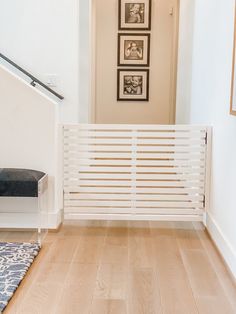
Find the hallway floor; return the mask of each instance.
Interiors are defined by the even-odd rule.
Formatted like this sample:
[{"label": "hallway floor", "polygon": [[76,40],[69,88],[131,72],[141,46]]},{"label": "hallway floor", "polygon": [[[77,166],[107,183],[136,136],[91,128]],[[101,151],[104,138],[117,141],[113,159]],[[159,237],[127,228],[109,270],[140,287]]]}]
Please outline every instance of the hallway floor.
[{"label": "hallway floor", "polygon": [[[56,233],[49,233],[42,250],[15,295],[10,302],[4,314],[95,314],[152,314],[157,313],[170,314],[236,314],[236,288],[213,244],[200,224],[182,223],[148,222],[96,222],[87,224],[75,222],[68,222]],[[11,232],[11,241],[15,240]],[[14,236],[19,238],[18,234]]]}]

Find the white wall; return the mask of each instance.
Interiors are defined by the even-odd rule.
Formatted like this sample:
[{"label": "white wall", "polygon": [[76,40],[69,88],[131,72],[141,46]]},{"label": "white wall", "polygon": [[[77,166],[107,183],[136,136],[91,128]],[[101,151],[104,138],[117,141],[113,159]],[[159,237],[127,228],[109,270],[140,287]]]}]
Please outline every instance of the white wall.
[{"label": "white wall", "polygon": [[[1,119],[9,114],[9,118],[16,131],[20,124],[19,117],[24,117],[23,121],[29,120],[26,125],[32,125],[24,131],[29,132],[30,127],[34,128],[34,123],[30,123],[33,114],[32,108],[41,118],[43,128],[37,139],[40,145],[46,145],[46,154],[43,154],[43,147],[39,146],[41,151],[36,150],[33,141],[28,141],[29,146],[25,152],[20,147],[22,143],[18,138],[14,138],[13,133],[6,138],[4,154],[0,154],[0,167],[21,167],[41,169],[51,174],[51,192],[55,192],[50,206],[51,214],[51,228],[55,228],[58,223],[58,214],[62,206],[58,188],[55,184],[58,173],[55,167],[61,168],[55,161],[55,142],[51,143],[50,154],[49,145],[52,134],[49,125],[53,128],[60,123],[78,123],[78,121],[86,122],[86,113],[83,106],[79,109],[79,0],[42,0],[38,1],[24,0],[2,0],[0,6],[0,52],[4,54],[45,83],[47,74],[54,74],[58,76],[58,86],[54,89],[65,97],[63,101],[58,103],[52,112],[51,103],[47,101],[48,108],[42,107],[36,96],[34,103],[34,97],[26,98],[24,104],[22,92],[33,92],[23,84],[20,91],[19,100],[17,97],[9,98],[7,102],[1,96]],[[6,91],[9,96],[16,96],[19,91],[16,87],[17,81],[5,85]],[[0,135],[5,135],[7,125],[0,124]],[[14,114],[14,109],[17,105],[19,115]],[[23,154],[20,156],[15,152],[19,150]],[[20,106],[17,100],[21,101]],[[14,68],[9,68],[14,72]],[[55,113],[58,109],[59,114]],[[0,60],[0,63],[6,64]]]},{"label": "white wall", "polygon": [[79,69],[78,48],[79,34],[78,11],[78,0],[42,0],[38,1],[26,0],[2,0],[0,7],[0,52],[12,59],[17,63],[40,79],[45,82],[47,74],[54,74],[58,75],[59,81],[56,90],[64,96],[65,100],[59,105],[61,122],[70,123],[74,123],[78,122],[79,116]]},{"label": "white wall", "polygon": [[192,83],[192,73],[193,51],[193,37],[194,31],[195,9],[195,0],[180,0],[179,27],[179,42],[178,61],[177,84],[176,109],[176,122],[182,124],[188,123],[190,116],[190,107],[189,105],[191,101]]},{"label": "white wall", "polygon": [[[235,195],[236,179],[236,117],[229,115],[230,105],[230,94],[232,63],[233,39],[234,13],[235,0],[197,0],[195,8],[194,30],[193,53],[192,66],[188,63],[185,70],[191,72],[192,79],[191,86],[185,84],[183,79],[179,81],[178,87],[179,105],[183,99],[179,96],[185,92],[190,95],[189,108],[184,111],[184,105],[179,111],[183,110],[184,116],[189,118],[188,123],[213,125],[212,177],[211,192],[211,201],[207,224],[208,229],[236,278],[236,199]],[[178,122],[182,122],[180,117]]]},{"label": "white wall", "polygon": [[[55,228],[59,222],[60,216],[60,210],[62,207],[60,189],[61,182],[59,169],[59,158],[62,154],[59,150],[58,127],[57,123],[58,119],[58,104],[52,101],[1,66],[0,67],[0,141],[1,145],[0,152],[0,168],[22,168],[33,169],[45,172],[49,175],[49,199],[50,228]],[[12,200],[7,199],[7,204],[5,198],[0,198],[0,226],[15,227],[24,227],[28,226],[27,217],[22,220],[22,216],[15,215],[13,221],[6,226],[6,222],[1,219],[4,212],[7,214],[10,207],[13,212],[17,212],[25,206],[24,210],[30,211],[30,207],[36,213],[35,202],[28,200],[21,200],[17,199],[17,203]]]},{"label": "white wall", "polygon": [[91,22],[90,17],[90,9],[92,0],[79,0],[79,123],[88,123],[89,119],[90,112],[89,103],[91,99],[90,94],[91,90],[90,89],[90,71],[91,67],[90,62],[90,32],[91,28],[90,23]]}]

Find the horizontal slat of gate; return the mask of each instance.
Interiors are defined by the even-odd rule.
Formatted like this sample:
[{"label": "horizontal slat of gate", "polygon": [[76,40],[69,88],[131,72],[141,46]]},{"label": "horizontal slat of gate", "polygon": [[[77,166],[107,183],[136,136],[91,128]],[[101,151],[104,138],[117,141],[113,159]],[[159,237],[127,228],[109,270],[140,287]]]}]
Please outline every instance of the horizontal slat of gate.
[{"label": "horizontal slat of gate", "polygon": [[[79,132],[80,138],[86,137],[84,138],[91,137],[112,138],[132,138],[133,134],[133,131],[128,131],[130,132],[125,131],[121,132],[112,130],[109,132],[105,131],[75,130],[67,130],[69,131],[65,131],[65,139],[70,138],[76,138]],[[176,131],[160,131],[153,132],[149,131],[136,131],[137,133],[137,138],[190,138],[196,136],[200,138],[204,139],[204,131],[178,131],[174,130]]]},{"label": "horizontal slat of gate", "polygon": [[67,187],[75,187],[86,186],[90,186],[94,187],[99,186],[121,187],[122,186],[131,187],[132,185],[138,187],[180,187],[184,188],[189,187],[197,187],[204,188],[204,182],[202,181],[198,182],[189,180],[184,182],[179,180],[180,181],[154,181],[156,180],[150,181],[140,181],[132,182],[134,181],[110,180],[87,180],[69,179],[65,179],[64,182],[64,186]]},{"label": "horizontal slat of gate", "polygon": [[[132,161],[120,159],[117,165],[119,164],[119,166],[123,165],[125,166],[134,165],[138,162],[139,166],[173,166],[200,166],[204,167],[205,163],[204,161],[198,160],[192,160],[194,161],[188,160],[152,160],[139,160],[133,159]],[[106,165],[116,166],[116,161],[112,159],[111,160],[93,159],[78,159],[73,162],[74,165],[86,165],[95,166],[95,165],[108,166]],[[71,165],[71,162],[66,162],[65,160],[65,166],[70,165]]]},{"label": "horizontal slat of gate", "polygon": [[180,130],[185,131],[191,131],[189,132],[196,131],[207,131],[207,127],[202,126],[188,125],[128,125],[110,124],[112,125],[106,124],[81,124],[77,125],[64,125],[64,129],[65,131],[76,130],[103,130],[116,131],[114,130],[123,131],[152,131],[150,132],[157,131],[161,131],[165,130],[178,131]]},{"label": "horizontal slat of gate", "polygon": [[[98,158],[107,159],[132,159],[131,152],[118,153],[116,152],[86,152],[78,151],[80,152],[66,153],[65,152],[64,158],[70,163],[78,159]],[[137,152],[137,159],[163,159],[186,160],[197,160],[201,159],[204,160],[204,154],[195,153],[172,153],[174,152],[168,153],[159,153],[158,155],[158,152],[152,153],[141,153]]]},{"label": "horizontal slat of gate", "polygon": [[[204,175],[196,174],[141,174],[135,173],[136,180],[189,180],[204,180]],[[130,180],[131,178],[131,174],[113,173],[81,173],[79,172],[74,173],[73,171],[73,174],[67,173],[65,175],[65,179],[70,178],[77,178],[79,173],[80,178],[81,179],[97,179],[95,180],[103,179],[107,179],[126,180]]]},{"label": "horizontal slat of gate", "polygon": [[183,215],[186,219],[186,215],[202,215],[204,208],[206,149],[206,136],[207,128],[199,126],[171,125],[164,126],[154,125],[91,125],[72,125],[64,126],[64,205],[65,213],[69,215],[82,214],[88,215],[99,214],[135,214],[146,215]]},{"label": "horizontal slat of gate", "polygon": [[[113,144],[120,145],[132,145],[134,139],[130,138],[88,138],[82,138],[76,139],[76,137],[72,137],[68,143],[65,139],[65,146],[72,147],[82,144],[100,144],[115,145]],[[189,138],[183,139],[178,139],[172,138],[174,139],[149,139],[145,138],[141,139],[137,138],[136,141],[137,141],[137,145],[165,145],[165,146],[169,145],[173,145],[180,146],[180,145],[187,146],[193,145],[198,146],[196,145],[200,146],[205,144],[205,140],[200,138],[201,139],[193,139]]]},{"label": "horizontal slat of gate", "polygon": [[[99,200],[101,201],[95,200],[65,200],[65,205],[67,206],[94,207],[132,207],[132,203],[131,201],[109,200]],[[159,202],[155,201],[149,202],[151,201],[137,201],[136,199],[136,207],[148,207],[146,208],[152,207],[159,208],[157,207],[170,208],[201,208],[203,207],[202,202],[186,202],[184,201],[180,202],[168,201],[164,202],[164,201]]]},{"label": "horizontal slat of gate", "polygon": [[[125,145],[127,146],[121,145],[91,145],[85,144],[80,144],[75,146],[70,147],[66,144],[63,151],[72,153],[79,152],[109,152],[107,153],[114,152],[120,152],[118,153],[125,152],[132,152],[132,148],[131,145]],[[152,146],[148,145],[150,146],[136,146],[136,153],[142,153],[146,152],[161,153],[163,152],[168,153],[176,153],[180,152],[189,153],[194,152],[201,153],[205,153],[205,146],[177,146],[173,145],[165,146],[156,146],[152,145]]]},{"label": "horizontal slat of gate", "polygon": [[[85,194],[81,194],[77,195],[77,193],[76,193],[69,195],[65,195],[65,200],[129,200],[134,196],[131,194],[91,194],[93,193]],[[162,201],[189,201],[189,197],[186,193],[186,195],[169,195],[147,194],[136,194],[135,197],[136,201],[137,200]],[[198,195],[196,196],[191,196],[192,201],[200,201],[204,200],[202,195]]]},{"label": "horizontal slat of gate", "polygon": [[[131,167],[107,167],[81,166],[76,165],[72,166],[66,166],[65,168],[65,172],[67,172],[74,171],[76,174],[77,172],[84,173],[129,173],[133,172]],[[188,173],[192,173],[196,170],[197,174],[198,173],[204,174],[204,168],[197,168],[194,170],[194,168],[190,167],[160,167],[156,168],[152,167],[138,167],[135,169],[137,174],[138,173]]]},{"label": "horizontal slat of gate", "polygon": [[[100,166],[109,165],[115,167],[123,165],[127,166],[132,165],[139,167],[142,165],[145,166],[167,166],[165,165],[172,166],[178,166],[182,165],[187,166],[187,165],[192,166],[204,166],[205,164],[204,158],[201,155],[192,157],[191,155],[184,158],[179,158],[178,155],[175,159],[174,156],[170,156],[164,155],[167,157],[160,156],[156,156],[155,159],[153,153],[152,158],[140,158],[138,153],[136,153],[130,158],[120,157],[116,156],[116,158],[112,157],[108,158],[93,156],[79,156],[71,158],[65,158],[65,165],[73,166],[74,165],[102,165]],[[114,162],[118,159],[119,161],[118,163]]]},{"label": "horizontal slat of gate", "polygon": [[[132,214],[134,215],[139,214],[148,215],[152,214],[161,215],[159,214],[166,215],[199,215],[203,214],[203,210],[194,209],[196,210],[184,208],[186,209],[166,208],[139,208],[132,212],[130,211],[128,214]],[[68,207],[68,209],[67,213],[72,214],[123,214],[127,214],[127,213],[127,208],[117,208],[113,207],[107,208],[99,207]]]},{"label": "horizontal slat of gate", "polygon": [[203,194],[204,190],[203,188],[170,188],[152,188],[154,187],[143,188],[135,187],[137,188],[127,187],[124,188],[120,187],[115,187],[115,188],[110,186],[106,187],[85,187],[79,186],[81,187],[64,187],[65,197],[71,196],[65,193],[70,193],[72,196],[74,192],[78,195],[78,193],[92,193],[96,194],[101,193],[107,195],[114,193],[124,194],[125,193],[129,194],[131,193],[144,194],[148,195],[149,194],[164,194],[171,195],[169,194],[185,195],[192,194],[194,195]]}]

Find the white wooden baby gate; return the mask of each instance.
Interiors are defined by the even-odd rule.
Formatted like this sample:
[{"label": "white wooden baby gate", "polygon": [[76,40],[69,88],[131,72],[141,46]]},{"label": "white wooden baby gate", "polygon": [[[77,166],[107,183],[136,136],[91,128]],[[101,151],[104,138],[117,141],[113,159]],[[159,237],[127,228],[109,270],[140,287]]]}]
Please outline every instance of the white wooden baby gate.
[{"label": "white wooden baby gate", "polygon": [[190,220],[203,221],[208,195],[207,190],[210,159],[210,151],[207,136],[210,129],[206,127],[185,125],[109,125],[88,124],[84,125],[69,125],[63,126],[64,138],[64,208],[65,218],[87,219],[152,220]]}]

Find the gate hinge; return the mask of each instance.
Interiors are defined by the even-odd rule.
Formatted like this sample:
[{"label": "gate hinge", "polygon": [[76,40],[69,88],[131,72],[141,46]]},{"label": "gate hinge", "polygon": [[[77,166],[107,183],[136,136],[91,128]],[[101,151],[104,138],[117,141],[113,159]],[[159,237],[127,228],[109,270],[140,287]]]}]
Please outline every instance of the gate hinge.
[{"label": "gate hinge", "polygon": [[205,210],[206,201],[206,198],[204,194],[203,199],[203,204]]}]

